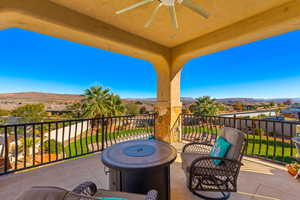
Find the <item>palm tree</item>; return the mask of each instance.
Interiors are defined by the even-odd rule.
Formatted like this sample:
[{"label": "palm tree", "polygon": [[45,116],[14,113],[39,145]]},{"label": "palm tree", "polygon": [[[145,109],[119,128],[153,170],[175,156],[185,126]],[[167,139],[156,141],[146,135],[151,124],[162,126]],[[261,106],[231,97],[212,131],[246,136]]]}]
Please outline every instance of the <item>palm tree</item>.
[{"label": "palm tree", "polygon": [[96,85],[88,89],[86,89],[83,95],[85,97],[82,101],[83,116],[85,117],[94,118],[100,117],[108,114],[110,110],[109,108],[110,94],[110,90],[108,89],[104,89],[100,86]]},{"label": "palm tree", "polygon": [[109,109],[108,114],[111,116],[115,116],[122,115],[125,111],[125,107],[123,103],[122,102],[121,98],[117,95],[111,94],[109,100]]},{"label": "palm tree", "polygon": [[196,99],[196,101],[192,107],[192,110],[195,115],[201,115],[212,116],[216,115],[219,111],[220,109],[220,105],[216,100],[211,98],[212,97],[207,96],[203,96]]}]

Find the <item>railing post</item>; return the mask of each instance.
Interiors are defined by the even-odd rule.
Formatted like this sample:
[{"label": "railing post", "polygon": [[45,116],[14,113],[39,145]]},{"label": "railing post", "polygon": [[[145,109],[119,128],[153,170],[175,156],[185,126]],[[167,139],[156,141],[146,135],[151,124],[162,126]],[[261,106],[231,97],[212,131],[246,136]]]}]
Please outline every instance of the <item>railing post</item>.
[{"label": "railing post", "polygon": [[4,173],[7,173],[8,169],[9,162],[8,158],[9,160],[8,155],[8,148],[9,150],[8,145],[8,140],[7,127],[5,127],[4,132],[4,139],[5,151],[4,166]]},{"label": "railing post", "polygon": [[234,128],[238,128],[236,126],[236,113],[234,116]]},{"label": "railing post", "polygon": [[159,113],[155,113],[153,116],[155,117],[153,117],[154,123],[153,121],[153,126],[154,132],[153,130],[155,139],[156,137],[156,121],[158,114]]},{"label": "railing post", "polygon": [[105,132],[104,121],[104,117],[102,117],[101,120],[101,134],[102,132],[101,139],[101,151],[105,150],[104,149],[104,146],[105,142],[104,144],[105,136],[104,138]]},{"label": "railing post", "polygon": [[180,114],[178,118],[179,120],[178,119],[178,124],[179,138],[179,142],[182,142],[182,114]]}]

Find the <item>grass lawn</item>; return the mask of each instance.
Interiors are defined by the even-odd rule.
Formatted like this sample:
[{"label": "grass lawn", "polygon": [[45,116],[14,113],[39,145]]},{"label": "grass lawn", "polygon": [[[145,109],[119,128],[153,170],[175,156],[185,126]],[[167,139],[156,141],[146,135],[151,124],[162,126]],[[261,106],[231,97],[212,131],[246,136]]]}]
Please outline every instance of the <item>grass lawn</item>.
[{"label": "grass lawn", "polygon": [[[82,134],[82,137],[78,136],[77,137],[76,141],[71,141],[69,146],[65,141],[65,151],[66,157],[69,157],[79,155],[98,150],[98,148],[101,149],[102,141],[102,134],[101,130],[99,130],[97,135],[95,131],[92,135],[90,131],[86,132]],[[105,139],[104,137],[105,145],[110,145],[116,143],[117,140],[122,138],[131,137],[136,137],[140,135],[153,133],[154,132],[153,128],[147,128],[149,129],[141,128],[137,128],[133,130],[126,130],[116,131],[109,133],[105,134]]]},{"label": "grass lawn", "polygon": [[[295,157],[297,153],[295,146],[287,140],[282,141],[282,138],[270,137],[247,134],[248,142],[247,154],[269,159],[283,162],[288,163],[295,161]],[[66,157],[70,157],[83,154],[90,152],[96,151],[101,148],[102,138],[102,134],[100,129],[97,135],[94,131],[94,134],[91,134],[91,130],[82,134],[82,138],[78,134],[76,141],[71,141],[69,146],[65,141],[64,148]],[[139,135],[153,133],[153,128],[146,129],[140,128],[139,129],[114,131],[105,135],[105,146],[110,145],[116,143],[118,139],[127,137],[138,138]],[[218,135],[220,131],[220,128],[214,127],[203,127],[187,126],[183,128],[183,135],[187,138],[191,138],[196,137],[202,133],[207,133],[214,136]]]},{"label": "grass lawn", "polygon": [[275,160],[287,163],[292,163],[290,162],[296,161],[295,156],[297,155],[297,151],[293,143],[291,144],[286,142],[285,140],[283,143],[281,138],[270,137],[262,136],[248,135],[248,142],[249,142],[247,150],[247,154],[252,155],[260,156],[261,157],[265,157],[269,159]]}]

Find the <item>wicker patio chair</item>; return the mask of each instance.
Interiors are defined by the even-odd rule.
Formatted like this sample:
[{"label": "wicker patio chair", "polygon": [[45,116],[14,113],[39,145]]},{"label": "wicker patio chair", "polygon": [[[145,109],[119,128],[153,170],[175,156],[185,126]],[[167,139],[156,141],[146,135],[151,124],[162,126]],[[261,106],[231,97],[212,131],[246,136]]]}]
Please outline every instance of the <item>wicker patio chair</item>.
[{"label": "wicker patio chair", "polygon": [[[209,153],[213,145],[208,142],[193,142],[185,145],[181,154],[182,162],[182,167],[186,175],[187,186],[191,192],[200,197],[206,199],[222,200],[230,198],[230,192],[237,192],[237,180],[241,165],[242,165],[241,161],[244,153],[247,147],[247,142],[244,136],[244,133],[236,129],[226,127],[222,129],[220,136],[226,139],[231,145],[229,150],[224,158],[214,157],[210,157]],[[205,192],[217,192],[217,197],[210,197],[202,193]],[[219,165],[215,165],[212,160],[220,160],[223,162]]]},{"label": "wicker patio chair", "polygon": [[117,192],[105,190],[98,190],[96,186],[93,182],[84,182],[76,187],[71,191],[66,190],[62,188],[49,186],[36,186],[26,191],[20,196],[16,200],[98,200],[105,197],[107,198],[111,197],[112,198],[119,198],[131,200],[158,200],[158,193],[154,190],[149,191],[146,195],[127,193],[121,192]]}]

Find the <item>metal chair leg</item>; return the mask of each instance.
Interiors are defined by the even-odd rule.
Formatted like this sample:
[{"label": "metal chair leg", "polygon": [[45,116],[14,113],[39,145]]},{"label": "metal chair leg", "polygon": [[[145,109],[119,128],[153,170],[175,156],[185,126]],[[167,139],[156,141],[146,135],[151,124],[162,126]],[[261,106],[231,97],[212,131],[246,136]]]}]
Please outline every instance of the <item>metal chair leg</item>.
[{"label": "metal chair leg", "polygon": [[208,200],[224,200],[228,199],[231,195],[231,193],[229,192],[221,192],[222,196],[220,197],[210,197],[199,193],[195,191],[192,191],[193,194],[203,199]]}]

